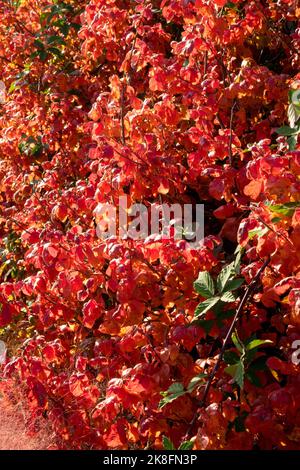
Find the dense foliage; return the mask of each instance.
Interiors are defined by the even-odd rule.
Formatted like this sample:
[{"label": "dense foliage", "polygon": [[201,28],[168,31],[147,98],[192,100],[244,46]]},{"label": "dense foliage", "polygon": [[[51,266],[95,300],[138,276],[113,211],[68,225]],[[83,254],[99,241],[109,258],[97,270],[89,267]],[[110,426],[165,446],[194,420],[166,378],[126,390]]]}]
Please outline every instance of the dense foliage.
[{"label": "dense foliage", "polygon": [[[0,78],[7,89],[1,88],[0,121],[0,235],[1,239],[0,334],[8,346],[8,359],[2,375],[24,386],[34,417],[43,415],[55,429],[60,448],[80,449],[185,447],[199,449],[300,449],[300,369],[292,360],[293,342],[300,339],[300,78],[300,10],[297,0],[63,0],[1,0],[0,5]],[[129,201],[150,205],[155,201],[205,204],[205,240],[201,249],[190,249],[184,241],[98,239],[94,211],[99,202],[117,203],[119,197],[126,195]],[[245,290],[259,271],[254,295],[246,299],[217,371],[210,376]],[[203,403],[204,390],[209,376],[212,382]]]}]

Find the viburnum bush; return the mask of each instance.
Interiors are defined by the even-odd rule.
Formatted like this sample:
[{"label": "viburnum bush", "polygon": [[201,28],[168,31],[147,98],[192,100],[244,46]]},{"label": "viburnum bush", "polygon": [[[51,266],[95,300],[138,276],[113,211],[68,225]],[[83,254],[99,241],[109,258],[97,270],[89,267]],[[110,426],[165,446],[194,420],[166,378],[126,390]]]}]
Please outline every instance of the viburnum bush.
[{"label": "viburnum bush", "polygon": [[[2,389],[12,382],[25,388],[33,420],[43,415],[54,429],[61,449],[160,449],[164,448],[225,449],[300,449],[300,369],[293,357],[294,345],[300,336],[300,9],[297,0],[64,0],[1,0],[0,5],[0,78],[2,82],[0,112],[0,234],[1,240],[0,333],[8,348],[8,358],[2,373]],[[205,238],[200,249],[191,248],[184,240],[98,238],[94,211],[100,203],[118,204],[120,195],[149,207],[155,202],[205,205]]]}]

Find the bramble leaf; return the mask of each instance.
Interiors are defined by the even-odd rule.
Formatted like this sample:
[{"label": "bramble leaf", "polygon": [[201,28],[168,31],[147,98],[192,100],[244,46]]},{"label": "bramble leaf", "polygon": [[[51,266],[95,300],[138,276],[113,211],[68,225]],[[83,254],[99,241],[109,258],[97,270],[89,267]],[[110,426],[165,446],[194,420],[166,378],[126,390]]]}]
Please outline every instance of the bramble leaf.
[{"label": "bramble leaf", "polygon": [[197,307],[195,311],[195,317],[199,317],[202,316],[218,304],[220,300],[220,297],[213,297],[211,298],[206,300],[200,303]]},{"label": "bramble leaf", "polygon": [[211,297],[214,295],[215,291],[214,282],[211,276],[208,272],[203,272],[199,273],[198,278],[194,283],[194,287],[197,293],[201,295],[202,297],[207,298]]}]

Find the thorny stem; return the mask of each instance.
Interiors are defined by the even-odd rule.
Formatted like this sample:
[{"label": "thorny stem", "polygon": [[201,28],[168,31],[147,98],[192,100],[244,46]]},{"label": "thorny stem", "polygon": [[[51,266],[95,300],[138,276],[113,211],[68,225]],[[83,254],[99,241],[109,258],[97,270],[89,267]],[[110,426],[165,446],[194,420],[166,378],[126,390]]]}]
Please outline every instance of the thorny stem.
[{"label": "thorny stem", "polygon": [[[231,324],[228,330],[225,338],[217,360],[213,369],[209,376],[208,380],[206,384],[202,399],[200,403],[200,408],[204,407],[213,381],[218,370],[224,354],[228,342],[231,337],[233,331],[236,323],[244,307],[247,302],[253,295],[256,289],[260,279],[260,276],[264,271],[270,262],[270,257],[268,257],[257,273],[256,275],[246,290],[243,296],[237,309]],[[183,442],[189,439],[191,432],[199,414],[197,409],[197,411],[195,414],[183,439]]]}]

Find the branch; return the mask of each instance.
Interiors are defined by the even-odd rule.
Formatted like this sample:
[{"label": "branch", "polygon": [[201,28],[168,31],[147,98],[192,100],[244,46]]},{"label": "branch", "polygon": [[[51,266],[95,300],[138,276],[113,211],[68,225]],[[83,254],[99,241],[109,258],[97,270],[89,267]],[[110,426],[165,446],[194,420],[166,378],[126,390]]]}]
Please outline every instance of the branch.
[{"label": "branch", "polygon": [[21,70],[23,70],[23,66],[15,62],[12,62],[11,59],[10,59],[6,57],[1,55],[0,58],[0,60],[6,61],[5,62],[17,67]]},{"label": "branch", "polygon": [[266,227],[271,231],[277,236],[281,237],[283,239],[291,246],[295,249],[295,246],[293,242],[287,237],[283,234],[278,231],[276,231],[267,223],[259,216],[258,215],[257,220],[258,220]]},{"label": "branch", "polygon": [[[255,291],[260,280],[260,276],[271,261],[269,256],[257,273],[253,280],[247,288],[241,300],[231,324],[228,330],[221,349],[216,363],[212,371],[209,375],[209,378],[206,384],[202,399],[200,403],[200,408],[204,407],[213,381],[218,370],[224,354],[228,342],[231,337],[233,331],[236,323],[239,318],[240,314],[247,302],[253,295]],[[183,442],[189,439],[191,432],[196,421],[198,417],[198,409],[194,416],[184,437]]]}]

